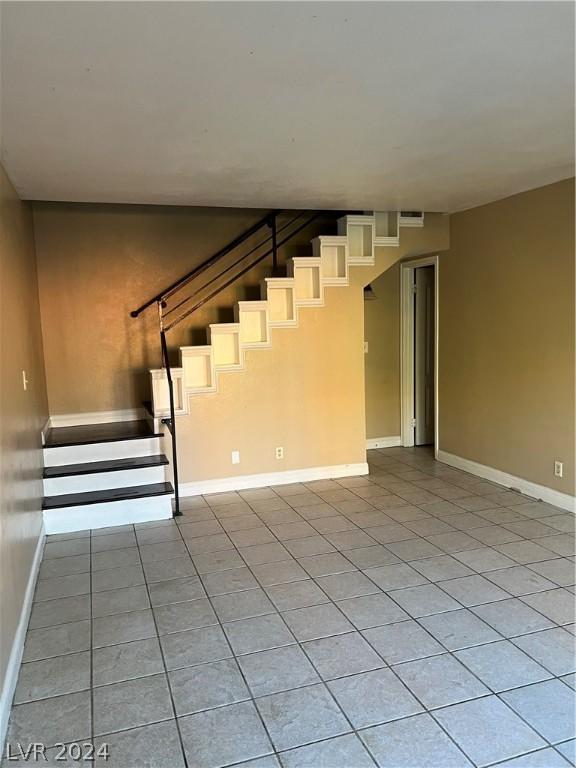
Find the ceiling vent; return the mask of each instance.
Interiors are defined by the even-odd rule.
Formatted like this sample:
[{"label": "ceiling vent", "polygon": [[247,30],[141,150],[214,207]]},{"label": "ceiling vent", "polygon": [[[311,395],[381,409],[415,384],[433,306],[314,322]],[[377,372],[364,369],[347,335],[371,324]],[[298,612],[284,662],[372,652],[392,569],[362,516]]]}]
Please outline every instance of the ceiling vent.
[{"label": "ceiling vent", "polygon": [[418,211],[400,211],[399,224],[404,227],[422,227],[424,224],[424,212]]}]

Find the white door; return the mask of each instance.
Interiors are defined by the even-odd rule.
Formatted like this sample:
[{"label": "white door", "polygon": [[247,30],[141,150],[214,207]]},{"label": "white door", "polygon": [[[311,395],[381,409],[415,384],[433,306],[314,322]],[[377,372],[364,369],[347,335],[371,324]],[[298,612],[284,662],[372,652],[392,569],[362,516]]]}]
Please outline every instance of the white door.
[{"label": "white door", "polygon": [[435,405],[434,380],[435,326],[435,266],[425,266],[414,269],[415,275],[416,294],[415,298],[414,347],[415,369],[414,390],[415,416],[416,423],[415,430],[415,445],[428,445],[434,443]]}]

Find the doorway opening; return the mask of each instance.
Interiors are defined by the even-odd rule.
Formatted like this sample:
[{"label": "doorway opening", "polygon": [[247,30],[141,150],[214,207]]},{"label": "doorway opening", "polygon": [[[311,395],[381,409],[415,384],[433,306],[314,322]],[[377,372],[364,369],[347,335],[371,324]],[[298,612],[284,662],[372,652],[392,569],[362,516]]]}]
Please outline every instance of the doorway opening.
[{"label": "doorway opening", "polygon": [[433,446],[436,454],[438,447],[438,256],[432,256],[401,263],[401,372],[402,376],[401,399],[402,420],[401,425],[401,440],[403,446]]}]

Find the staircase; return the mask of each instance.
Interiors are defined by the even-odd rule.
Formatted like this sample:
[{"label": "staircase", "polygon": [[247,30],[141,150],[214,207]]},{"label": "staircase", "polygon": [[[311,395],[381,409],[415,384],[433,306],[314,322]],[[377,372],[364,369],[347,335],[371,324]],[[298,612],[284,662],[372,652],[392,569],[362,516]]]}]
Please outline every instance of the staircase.
[{"label": "staircase", "polygon": [[[245,367],[245,351],[249,349],[266,349],[272,344],[272,328],[297,328],[299,313],[307,307],[323,306],[325,289],[348,286],[350,268],[375,265],[374,249],[378,246],[398,246],[400,227],[423,227],[423,214],[414,212],[376,212],[369,215],[347,215],[338,220],[338,235],[318,236],[312,242],[312,256],[288,259],[286,277],[267,277],[262,282],[260,300],[238,301],[234,308],[234,322],[211,324],[207,331],[208,345],[184,346],[179,348],[180,366],[170,368],[173,382],[174,412],[176,416],[188,414],[189,397],[218,392],[218,377],[225,373],[242,371]],[[150,370],[153,414],[157,419],[170,416],[170,390],[167,374],[167,367]]]},{"label": "staircase", "polygon": [[167,457],[161,451],[162,432],[156,430],[148,420],[53,428],[47,431],[44,441],[44,491],[43,512],[46,533],[51,534],[154,520],[172,517],[173,485],[166,480]]},{"label": "staircase", "polygon": [[[313,238],[311,255],[291,258],[286,263],[286,276],[278,276],[277,252],[280,247],[322,214],[298,215],[277,230],[277,211],[255,225],[211,258],[132,313],[133,318],[155,304],[159,314],[163,368],[150,370],[152,398],[148,418],[142,420],[50,428],[44,436],[44,523],[49,534],[167,519],[179,513],[176,418],[189,412],[189,398],[217,393],[220,376],[245,369],[245,350],[269,348],[273,343],[273,329],[298,328],[300,313],[310,307],[322,307],[326,290],[347,287],[351,269],[375,265],[375,246],[398,246],[401,227],[423,227],[422,213],[378,212],[365,215],[345,215],[337,220],[337,233]],[[272,254],[272,275],[263,279],[258,300],[235,302],[233,322],[211,324],[207,330],[207,344],[179,347],[179,367],[170,367],[166,333],[268,256]],[[265,241],[206,281],[205,272],[219,263],[264,227],[270,227],[271,247],[263,253],[258,251]],[[199,290],[190,288],[201,276],[204,283]],[[171,460],[162,452],[171,446]]]}]

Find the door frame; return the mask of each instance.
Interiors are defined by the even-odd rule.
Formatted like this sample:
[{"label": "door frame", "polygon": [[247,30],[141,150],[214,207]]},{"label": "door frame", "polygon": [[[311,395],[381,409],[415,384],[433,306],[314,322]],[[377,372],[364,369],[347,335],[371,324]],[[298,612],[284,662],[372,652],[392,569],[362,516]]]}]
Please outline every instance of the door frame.
[{"label": "door frame", "polygon": [[439,444],[439,402],[438,381],[439,359],[439,256],[437,254],[403,261],[400,265],[400,328],[401,400],[401,445],[405,447],[415,446],[415,429],[413,424],[415,408],[414,393],[415,364],[414,355],[414,294],[413,287],[415,280],[414,270],[419,267],[428,266],[435,266],[434,277],[435,302],[434,315],[434,348],[435,352],[434,367],[434,443],[435,457],[438,458]]}]

